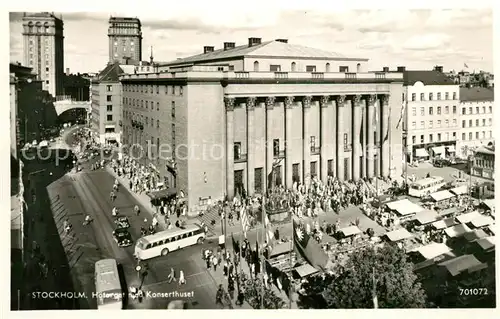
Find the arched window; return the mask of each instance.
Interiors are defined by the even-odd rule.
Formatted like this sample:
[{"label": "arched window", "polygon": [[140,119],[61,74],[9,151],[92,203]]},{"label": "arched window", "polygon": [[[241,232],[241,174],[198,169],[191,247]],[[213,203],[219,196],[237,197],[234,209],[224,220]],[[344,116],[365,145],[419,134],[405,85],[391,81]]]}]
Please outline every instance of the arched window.
[{"label": "arched window", "polygon": [[44,25],[44,30],[45,28],[44,32],[47,33],[49,32],[49,26],[48,22],[45,22]]},{"label": "arched window", "polygon": [[296,72],[296,64],[297,63],[293,62],[291,64],[291,72]]},{"label": "arched window", "polygon": [[42,26],[40,22],[37,22],[36,25],[37,32],[40,33],[42,32]]},{"label": "arched window", "polygon": [[361,71],[361,65],[359,62],[357,65],[357,73],[360,73]]},{"label": "arched window", "polygon": [[253,69],[254,67],[254,72],[258,72],[259,70],[259,63],[260,62],[256,61],[254,63]]},{"label": "arched window", "polygon": [[326,63],[325,72],[330,72],[330,63]]},{"label": "arched window", "polygon": [[33,22],[30,21],[28,24],[29,33],[32,33],[33,31]]}]

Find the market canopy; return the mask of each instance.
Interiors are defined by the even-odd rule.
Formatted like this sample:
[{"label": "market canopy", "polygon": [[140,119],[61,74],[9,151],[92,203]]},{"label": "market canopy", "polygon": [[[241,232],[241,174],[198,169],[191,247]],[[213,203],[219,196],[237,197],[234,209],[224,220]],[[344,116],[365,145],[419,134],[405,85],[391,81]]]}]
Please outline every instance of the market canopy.
[{"label": "market canopy", "polygon": [[420,247],[417,251],[427,260],[433,259],[444,254],[449,253],[451,252],[451,248],[449,248],[446,244],[442,243],[433,243],[428,245]]},{"label": "market canopy", "polygon": [[468,189],[467,185],[461,185],[463,186],[459,186],[451,189],[449,190],[454,194],[458,196],[459,195],[467,194],[468,193]]},{"label": "market canopy", "polygon": [[455,258],[454,258],[439,264],[439,266],[444,266],[453,277],[465,271],[473,272],[472,271],[481,269],[483,265],[474,255],[465,255]]},{"label": "market canopy", "polygon": [[407,199],[403,199],[398,201],[392,202],[386,204],[389,209],[397,212],[398,214],[403,216],[411,214],[420,212],[424,210],[422,207],[414,203]]},{"label": "market canopy", "polygon": [[482,205],[483,204],[489,208],[490,210],[494,211],[495,209],[495,200],[493,199],[486,199],[482,201]]},{"label": "market canopy", "polygon": [[302,278],[313,274],[318,272],[318,270],[309,264],[305,264],[295,268],[295,270],[300,277]]},{"label": "market canopy", "polygon": [[423,148],[416,149],[416,153],[415,151],[416,157],[428,157],[429,155],[427,151]]},{"label": "market canopy", "polygon": [[474,219],[469,223],[473,226],[477,228],[493,224],[494,222],[494,221],[491,217],[483,215],[482,215],[479,217]]},{"label": "market canopy", "polygon": [[416,213],[415,219],[420,225],[424,225],[435,221],[439,218],[439,214],[438,216],[437,212],[430,210],[425,210],[421,212]]},{"label": "market canopy", "polygon": [[475,230],[464,234],[464,238],[468,241],[471,242],[488,236],[484,231],[480,229],[477,229]]},{"label": "market canopy", "polygon": [[167,188],[169,189],[164,189],[147,193],[147,194],[151,199],[155,199],[168,198],[176,195],[177,194],[177,190],[174,188]]},{"label": "market canopy", "polygon": [[495,236],[490,236],[477,240],[476,243],[484,250],[488,250],[495,247]]},{"label": "market canopy", "polygon": [[459,237],[463,235],[468,232],[472,231],[471,230],[467,225],[463,224],[459,224],[445,229],[444,231],[450,238]]},{"label": "market canopy", "polygon": [[432,224],[433,227],[438,230],[441,229],[443,229],[456,225],[457,223],[455,219],[456,218],[445,218],[447,219],[440,220],[433,223]]},{"label": "market canopy", "polygon": [[443,146],[439,146],[437,147],[433,147],[432,149],[435,154],[441,154],[445,153],[445,148]]},{"label": "market canopy", "polygon": [[442,190],[444,191],[440,191],[430,194],[431,198],[436,202],[449,199],[454,197],[455,195],[451,193],[451,192],[447,190]]},{"label": "market canopy", "polygon": [[482,216],[479,212],[475,211],[472,212],[463,214],[456,217],[456,218],[458,221],[458,222],[463,224],[471,222],[473,220],[478,218]]},{"label": "market canopy", "polygon": [[288,242],[282,243],[275,246],[274,246],[269,255],[269,258],[271,258],[288,253],[292,250],[292,242],[290,241]]},{"label": "market canopy", "polygon": [[386,234],[386,235],[390,241],[394,242],[413,237],[413,235],[404,228],[403,228],[387,233]]},{"label": "market canopy", "polygon": [[359,233],[363,233],[362,232],[357,226],[351,226],[344,228],[340,230],[341,234],[342,232],[344,236],[347,237],[359,234]]}]

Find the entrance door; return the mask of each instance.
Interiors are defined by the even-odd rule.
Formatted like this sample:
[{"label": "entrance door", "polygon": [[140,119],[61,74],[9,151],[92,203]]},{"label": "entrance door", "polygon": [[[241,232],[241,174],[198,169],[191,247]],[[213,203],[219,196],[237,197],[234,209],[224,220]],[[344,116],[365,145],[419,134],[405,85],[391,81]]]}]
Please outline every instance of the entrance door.
[{"label": "entrance door", "polygon": [[278,186],[282,184],[282,167],[281,165],[274,167],[274,180],[275,186]]},{"label": "entrance door", "polygon": [[317,176],[317,162],[315,161],[311,162],[310,163],[310,172],[311,178],[313,178]]},{"label": "entrance door", "polygon": [[237,170],[235,171],[234,172],[234,189],[235,195],[238,194],[243,195],[244,190],[243,179],[243,170]]},{"label": "entrance door", "polygon": [[292,181],[295,182],[299,183],[300,182],[299,165],[298,163],[292,165]]},{"label": "entrance door", "polygon": [[263,169],[261,168],[255,168],[254,173],[254,183],[255,193],[262,193],[262,173]]}]

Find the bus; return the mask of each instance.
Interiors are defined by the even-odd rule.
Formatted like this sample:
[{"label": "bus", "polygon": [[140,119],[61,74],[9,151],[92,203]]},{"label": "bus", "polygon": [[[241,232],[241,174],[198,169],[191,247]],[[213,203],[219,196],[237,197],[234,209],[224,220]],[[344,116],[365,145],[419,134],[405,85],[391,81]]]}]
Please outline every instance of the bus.
[{"label": "bus", "polygon": [[97,306],[98,310],[107,309],[123,309],[123,288],[120,281],[116,259],[103,259],[95,262],[95,279]]},{"label": "bus", "polygon": [[198,224],[191,224],[182,229],[177,228],[175,229],[167,230],[143,237],[137,240],[134,254],[137,259],[144,260],[160,256],[165,256],[170,252],[196,244],[201,244],[204,242],[206,235],[203,228]]},{"label": "bus", "polygon": [[430,177],[419,180],[411,184],[409,188],[409,195],[415,197],[424,197],[439,190],[442,187],[446,185],[444,178],[437,176],[433,176],[435,177]]}]

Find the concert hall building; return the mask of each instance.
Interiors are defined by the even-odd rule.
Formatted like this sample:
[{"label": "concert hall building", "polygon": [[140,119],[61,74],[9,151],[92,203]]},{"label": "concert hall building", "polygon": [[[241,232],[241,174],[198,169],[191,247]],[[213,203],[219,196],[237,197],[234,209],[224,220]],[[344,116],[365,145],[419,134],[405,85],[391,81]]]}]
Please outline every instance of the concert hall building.
[{"label": "concert hall building", "polygon": [[346,57],[339,54],[288,43],[286,39],[262,42],[260,38],[249,38],[247,44],[238,46],[229,42],[224,43],[222,48],[215,50],[213,46],[205,46],[201,54],[157,66],[154,73],[140,74],[125,74],[120,77],[123,88],[123,142],[128,145],[139,144],[151,154],[143,163],[151,167],[172,186],[187,193],[190,211],[198,211],[211,201],[221,199],[226,195],[231,198],[237,193],[252,194],[265,191],[273,183],[291,187],[294,181],[304,181],[314,175],[324,180],[330,175],[346,180],[376,176],[401,177],[403,167],[402,128],[397,122],[401,115],[403,96],[403,74],[392,72],[365,72],[367,59]]}]

